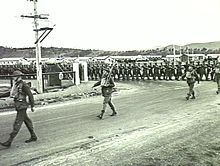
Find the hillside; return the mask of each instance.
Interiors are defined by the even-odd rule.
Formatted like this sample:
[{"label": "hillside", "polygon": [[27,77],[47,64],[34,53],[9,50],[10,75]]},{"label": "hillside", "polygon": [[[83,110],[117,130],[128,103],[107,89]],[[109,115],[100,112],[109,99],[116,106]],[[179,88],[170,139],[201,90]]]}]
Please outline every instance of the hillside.
[{"label": "hillside", "polygon": [[185,47],[189,47],[193,49],[198,48],[203,49],[201,48],[214,49],[212,50],[217,49],[219,49],[220,47],[220,41],[215,41],[217,42],[213,42],[201,43],[193,43],[183,46]]},{"label": "hillside", "polygon": [[[69,48],[65,48],[49,47],[48,48],[42,47],[41,51],[42,55],[43,58],[50,57],[62,57],[60,56],[67,57],[83,57],[88,56],[92,57],[101,56],[114,56],[116,55],[121,56],[125,56],[146,55],[164,55],[173,54],[173,45],[170,45],[165,47],[148,50],[144,50],[122,51],[114,51],[92,50],[90,49],[86,50]],[[193,43],[182,46],[181,47],[181,52],[184,53],[190,52],[197,53],[208,54],[212,54],[216,53],[220,54],[220,41],[216,41],[218,42],[197,43]],[[13,48],[0,46],[0,58],[11,58],[18,57],[31,58],[35,57],[35,48],[31,47],[27,48]],[[174,45],[175,49],[176,49],[176,53],[179,53],[180,46],[176,45]]]},{"label": "hillside", "polygon": [[[195,49],[204,49],[204,48],[208,50],[210,49],[211,50],[216,50],[220,49],[220,41],[218,41],[214,42],[200,43],[193,43],[182,46],[176,45],[174,45],[175,49],[180,49],[181,46],[181,49],[188,49],[186,48],[190,49],[188,48]],[[162,47],[168,49],[173,48],[173,45],[169,45],[165,47]]]}]

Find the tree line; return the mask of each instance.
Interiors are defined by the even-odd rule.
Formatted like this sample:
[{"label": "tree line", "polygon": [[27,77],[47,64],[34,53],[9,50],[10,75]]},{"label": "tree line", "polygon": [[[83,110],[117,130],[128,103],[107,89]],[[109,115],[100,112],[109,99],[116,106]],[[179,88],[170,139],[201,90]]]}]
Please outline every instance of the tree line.
[{"label": "tree line", "polygon": [[[42,47],[42,57],[83,57],[90,56],[94,57],[99,56],[126,56],[147,55],[160,55],[164,56],[174,54],[174,50],[176,55],[179,54],[220,54],[220,48],[216,49],[202,48],[186,48],[178,49],[163,47],[165,48],[160,48],[145,50],[141,50],[121,51],[105,51],[99,50],[85,49],[87,50],[68,48],[48,47]],[[7,58],[20,57],[31,58],[35,57],[35,48],[33,47],[21,48],[16,48],[6,47],[0,46],[0,58]]]}]

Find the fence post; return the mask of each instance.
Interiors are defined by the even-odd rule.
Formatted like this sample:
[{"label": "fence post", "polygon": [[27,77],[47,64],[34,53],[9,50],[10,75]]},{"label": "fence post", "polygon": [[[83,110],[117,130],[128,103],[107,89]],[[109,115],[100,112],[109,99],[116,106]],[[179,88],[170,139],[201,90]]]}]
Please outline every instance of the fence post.
[{"label": "fence post", "polygon": [[73,65],[73,72],[75,72],[75,79],[73,80],[75,84],[75,85],[79,85],[80,83],[79,70],[79,63],[78,62],[74,62]]}]

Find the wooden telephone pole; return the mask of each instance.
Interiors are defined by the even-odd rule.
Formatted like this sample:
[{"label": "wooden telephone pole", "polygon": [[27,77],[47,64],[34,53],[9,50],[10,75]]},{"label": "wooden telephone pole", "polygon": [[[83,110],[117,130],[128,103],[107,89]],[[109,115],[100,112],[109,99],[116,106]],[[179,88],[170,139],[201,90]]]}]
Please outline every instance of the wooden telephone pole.
[{"label": "wooden telephone pole", "polygon": [[[43,93],[43,85],[42,70],[41,53],[41,48],[40,44],[47,36],[53,29],[48,27],[40,28],[38,26],[38,19],[48,19],[47,17],[40,15],[38,15],[37,8],[37,1],[39,0],[29,0],[33,2],[34,6],[34,15],[29,16],[25,15],[21,15],[21,17],[32,18],[34,19],[34,23],[35,39],[36,40],[34,44],[35,44],[36,50],[36,66],[37,74],[36,72],[37,78],[37,89],[39,93]],[[43,31],[43,33],[42,33],[39,38],[39,32],[40,32]]]}]

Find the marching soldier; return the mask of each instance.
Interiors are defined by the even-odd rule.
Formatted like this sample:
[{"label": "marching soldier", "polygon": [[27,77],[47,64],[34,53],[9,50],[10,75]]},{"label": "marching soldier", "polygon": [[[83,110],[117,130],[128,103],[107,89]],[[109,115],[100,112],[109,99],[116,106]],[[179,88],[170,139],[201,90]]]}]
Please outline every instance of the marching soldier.
[{"label": "marching soldier", "polygon": [[195,93],[193,89],[194,87],[194,85],[197,79],[199,85],[199,78],[197,73],[193,68],[192,66],[189,66],[187,72],[186,70],[185,76],[187,80],[186,80],[189,87],[189,93],[188,91],[186,99],[189,100],[190,96],[192,96],[191,99],[195,99]]},{"label": "marching soldier", "polygon": [[128,81],[129,79],[129,77],[128,68],[125,62],[123,67],[124,75],[123,79],[125,79],[125,76]]},{"label": "marching soldier", "polygon": [[117,63],[114,67],[115,75],[117,75],[117,79],[120,80],[119,65],[118,67]]},{"label": "marching soldier", "polygon": [[113,112],[112,112],[111,116],[115,116],[117,114],[114,104],[112,102],[112,98],[113,88],[115,85],[113,78],[111,76],[111,72],[107,67],[105,70],[104,68],[103,74],[101,80],[94,84],[92,88],[93,88],[100,85],[101,86],[102,96],[104,97],[103,106],[102,111],[101,109],[101,114],[97,116],[100,119],[102,119],[104,114],[106,110],[107,104],[109,105]]},{"label": "marching soldier", "polygon": [[154,72],[153,76],[153,80],[156,80],[156,76],[160,81],[159,71],[160,72],[159,68],[156,62],[153,66],[153,74]]},{"label": "marching soldier", "polygon": [[175,77],[177,78],[175,79],[179,81],[181,76],[183,75],[182,71],[182,67],[180,63],[177,65],[176,66],[177,73]]},{"label": "marching soldier", "polygon": [[167,63],[165,67],[165,70],[166,80],[172,80],[172,69],[169,63]]},{"label": "marching soldier", "polygon": [[124,81],[123,77],[124,79],[123,67],[121,63],[118,68],[119,70],[119,74],[118,79],[119,81],[122,75],[122,78]]},{"label": "marching soldier", "polygon": [[132,68],[131,63],[129,63],[128,70],[128,77],[130,80],[130,76],[133,80],[133,72]]},{"label": "marching soldier", "polygon": [[136,66],[134,62],[132,66],[131,66],[132,80],[134,80],[136,75]]},{"label": "marching soldier", "polygon": [[209,64],[208,66],[208,62],[204,62],[204,72],[206,81],[210,80],[209,79],[209,75],[211,70]]},{"label": "marching soldier", "polygon": [[161,62],[160,71],[161,75],[163,80],[165,80],[165,68],[163,62]]},{"label": "marching soldier", "polygon": [[143,69],[143,78],[147,77],[148,80],[150,80],[150,79],[149,75],[150,77],[149,68],[147,65],[147,63],[144,63],[143,67],[142,65]]},{"label": "marching soldier", "polygon": [[217,89],[216,93],[219,94],[220,92],[220,63],[218,63],[215,68],[215,78],[217,85]]},{"label": "marching soldier", "polygon": [[213,61],[212,62],[211,60],[210,65],[211,73],[210,71],[211,80],[214,81],[214,77],[215,73],[214,69],[215,69]]},{"label": "marching soldier", "polygon": [[204,65],[202,64],[199,63],[201,62],[198,62],[197,67],[197,73],[198,73],[200,77],[200,81],[202,81],[203,76],[205,72]]},{"label": "marching soldier", "polygon": [[136,75],[136,80],[140,80],[139,79],[140,76],[142,79],[141,71],[141,67],[139,62],[135,67]]},{"label": "marching soldier", "polygon": [[28,117],[27,112],[26,113],[29,104],[26,99],[27,95],[28,96],[30,103],[31,107],[31,111],[34,112],[34,99],[29,86],[22,80],[21,76],[23,73],[19,71],[15,71],[13,72],[14,80],[14,84],[11,90],[10,95],[10,96],[14,98],[15,110],[16,108],[17,113],[15,121],[13,126],[13,130],[11,133],[9,138],[6,142],[2,143],[1,144],[1,145],[9,148],[11,145],[14,138],[15,138],[19,131],[23,123],[24,122],[29,131],[31,136],[30,139],[29,139],[24,142],[28,143],[33,141],[37,141],[37,137],[34,131],[33,125],[31,119]]},{"label": "marching soldier", "polygon": [[153,66],[151,62],[150,62],[148,66],[149,70],[149,75],[150,77],[154,77],[153,68]]}]

